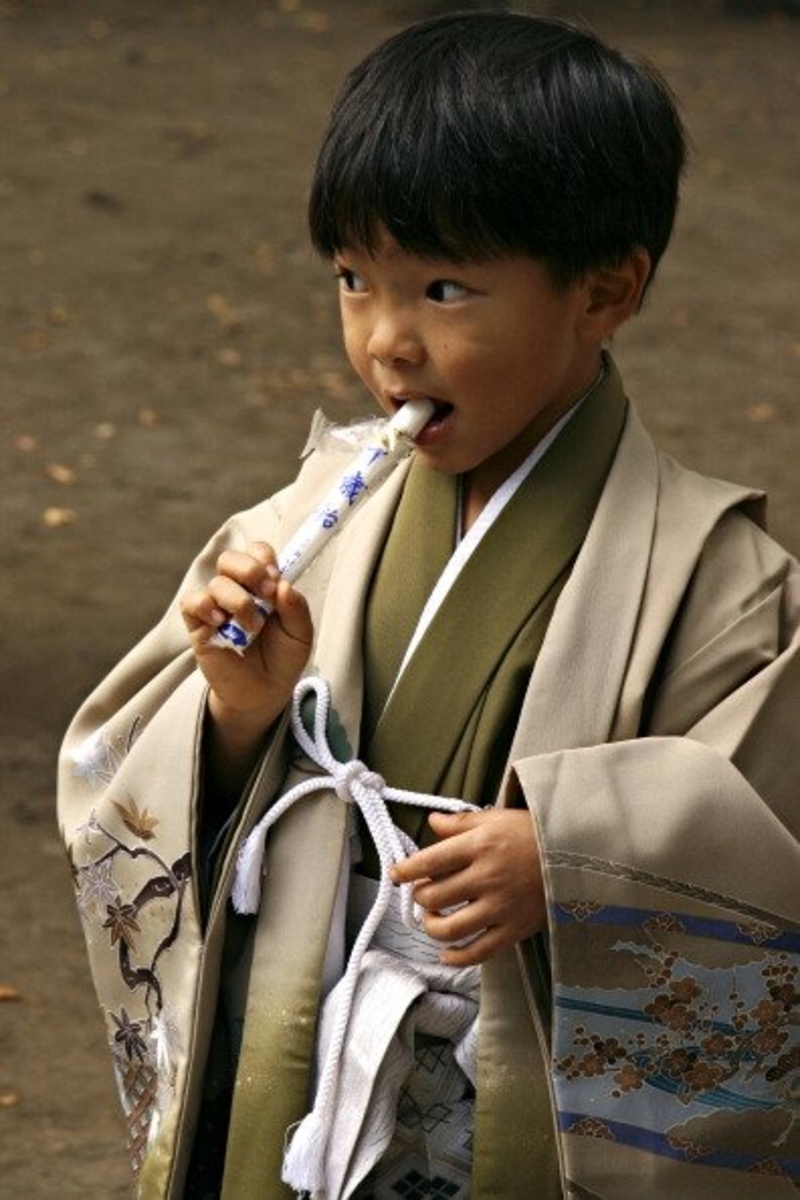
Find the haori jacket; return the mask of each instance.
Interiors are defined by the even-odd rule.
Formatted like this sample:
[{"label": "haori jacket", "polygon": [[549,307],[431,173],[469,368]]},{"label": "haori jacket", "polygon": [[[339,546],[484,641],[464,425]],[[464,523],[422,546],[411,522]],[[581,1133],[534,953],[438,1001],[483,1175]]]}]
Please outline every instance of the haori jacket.
[{"label": "haori jacket", "polygon": [[[797,842],[800,571],[761,528],[759,495],[685,470],[652,446],[612,369],[603,387],[625,423],[583,533],[557,588],[519,699],[495,802],[527,806],[540,843],[549,913],[548,931],[483,966],[473,1200],[574,1196],[622,1200],[761,1200],[794,1194],[799,1140],[791,1102],[799,1051],[792,1039],[800,913]],[[241,841],[285,786],[296,752],[286,718],[280,721],[234,814],[204,907],[199,886],[198,840],[206,686],[194,663],[176,604],[87,700],[69,730],[62,754],[58,810],[130,1135],[140,1197],[146,1200],[179,1200],[192,1145],[217,998],[231,884]],[[271,830],[247,1005],[248,1026],[229,1141],[224,1200],[290,1195],[279,1179],[286,1130],[307,1110],[321,978],[348,824],[345,806],[329,791],[294,809]],[[330,683],[338,724],[355,752],[362,729],[366,598],[412,470],[404,463],[330,544],[303,581],[316,629],[312,669]],[[341,471],[341,454],[323,448],[310,455],[293,486],[226,523],[192,565],[183,587],[205,582],[221,549],[259,539],[281,547]],[[575,482],[563,472],[552,499]]]}]

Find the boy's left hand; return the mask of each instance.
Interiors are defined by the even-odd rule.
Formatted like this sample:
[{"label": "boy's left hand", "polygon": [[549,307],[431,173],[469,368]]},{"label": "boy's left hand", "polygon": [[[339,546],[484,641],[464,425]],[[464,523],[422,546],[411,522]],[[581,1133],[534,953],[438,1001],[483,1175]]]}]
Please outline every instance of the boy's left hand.
[{"label": "boy's left hand", "polygon": [[[546,927],[546,905],[539,849],[531,814],[525,809],[493,809],[456,814],[432,813],[429,824],[441,840],[413,854],[392,870],[393,883],[414,883],[414,898],[425,911],[424,928],[430,937],[450,944],[442,955],[442,963],[459,967],[479,964]],[[451,945],[471,938],[465,946]],[[454,913],[441,911],[460,905]]]}]

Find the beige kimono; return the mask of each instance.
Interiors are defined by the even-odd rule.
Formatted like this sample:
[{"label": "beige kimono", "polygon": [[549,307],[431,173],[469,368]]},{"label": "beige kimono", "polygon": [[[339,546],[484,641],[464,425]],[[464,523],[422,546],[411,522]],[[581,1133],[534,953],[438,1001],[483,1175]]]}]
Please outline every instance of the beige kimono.
[{"label": "beige kimono", "polygon": [[[758,496],[684,470],[656,451],[631,410],[587,534],[557,591],[519,712],[499,803],[528,804],[541,843],[550,916],[548,933],[487,964],[482,970],[478,1086],[472,1193],[476,1200],[571,1196],[626,1200],[744,1200],[792,1194],[799,1156],[790,1098],[799,1058],[790,1020],[800,943],[796,835],[800,677],[797,654],[800,571],[754,522]],[[228,898],[238,845],[291,775],[293,750],[285,722],[276,730],[222,845],[207,912],[200,904],[196,861],[205,685],[195,670],[176,606],[88,699],[69,731],[62,756],[59,812],[129,1128],[140,1197],[179,1200],[192,1145],[218,991]],[[293,808],[271,831],[247,997],[247,1013],[222,1196],[227,1200],[291,1196],[279,1179],[285,1131],[306,1113],[321,979],[347,834],[346,807],[329,792]],[[348,524],[302,580],[315,620],[314,669],[330,683],[344,740],[357,749],[361,724],[365,598],[409,473],[404,464]],[[206,580],[220,549],[259,538],[281,546],[342,469],[338,453],[313,453],[293,487],[226,524],[190,570],[185,587]],[[619,400],[621,387],[613,370],[605,388]]]}]

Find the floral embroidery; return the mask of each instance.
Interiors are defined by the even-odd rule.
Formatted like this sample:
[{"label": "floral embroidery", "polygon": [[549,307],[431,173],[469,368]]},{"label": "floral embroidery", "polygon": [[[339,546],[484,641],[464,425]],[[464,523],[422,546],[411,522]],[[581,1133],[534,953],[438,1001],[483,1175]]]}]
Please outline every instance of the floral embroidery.
[{"label": "floral embroidery", "polygon": [[124,825],[131,833],[145,841],[153,839],[155,835],[154,830],[159,821],[156,817],[149,815],[146,806],[140,811],[134,799],[129,799],[128,804],[124,805],[114,801],[114,806],[122,818]]},{"label": "floral embroidery", "polygon": [[685,933],[685,926],[673,913],[661,913],[647,919],[643,924],[643,928],[650,934],[655,937],[665,934],[672,933]]},{"label": "floral embroidery", "polygon": [[767,1160],[763,1160],[754,1165],[749,1168],[749,1173],[773,1177],[785,1177],[785,1172],[779,1163],[772,1158]]},{"label": "floral embroidery", "polygon": [[90,917],[95,913],[107,912],[108,906],[118,900],[118,890],[112,874],[113,863],[110,858],[99,862],[92,862],[85,868],[78,868],[73,864],[74,879],[78,890],[78,904],[81,914],[85,917]]},{"label": "floral embroidery", "polygon": [[689,1160],[693,1161],[707,1156],[712,1153],[711,1147],[696,1142],[691,1139],[672,1135],[668,1139],[670,1145],[675,1149],[679,1151]]},{"label": "floral embroidery", "polygon": [[742,936],[758,944],[774,940],[779,931],[777,927],[765,922],[753,922],[740,922],[737,927]]},{"label": "floral embroidery", "polygon": [[85,739],[72,755],[74,775],[82,778],[91,788],[96,789],[112,781],[122,761],[130,750],[143,725],[141,718],[135,718],[126,736],[112,739],[104,728],[99,729]]},{"label": "floral embroidery", "polygon": [[132,1021],[123,1005],[118,1016],[114,1013],[109,1014],[117,1029],[114,1035],[114,1045],[122,1049],[127,1060],[138,1058],[140,1062],[145,1062],[147,1054],[147,1047],[143,1033],[143,1021]]},{"label": "floral embroidery", "polygon": [[578,1051],[556,1060],[556,1069],[570,1079],[614,1073],[617,1095],[657,1076],[669,1081],[679,1101],[686,1102],[700,1093],[710,1092],[746,1068],[748,1075],[774,1073],[787,1038],[797,970],[783,954],[770,961],[760,970],[765,993],[752,1005],[740,996],[734,983],[728,996],[732,1013],[727,1024],[720,1021],[720,1006],[694,976],[673,974],[683,964],[661,947],[651,952],[657,962],[643,961],[644,973],[656,985],[652,999],[643,1005],[643,1013],[653,1031],[650,1036],[640,1033],[629,1039],[626,1048],[615,1038],[608,1038],[581,1025],[574,1029],[573,1044]]},{"label": "floral embroidery", "polygon": [[134,933],[141,933],[141,928],[136,919],[136,908],[130,904],[113,903],[107,906],[107,918],[102,927],[110,930],[112,947],[119,941],[123,942],[131,949],[135,949],[135,942]]},{"label": "floral embroidery", "polygon": [[[120,981],[132,998],[116,1010],[106,1009],[110,1042],[123,1108],[127,1116],[130,1156],[136,1172],[173,1097],[181,1041],[177,1024],[165,1004],[159,963],[178,938],[187,888],[191,878],[191,856],[187,853],[170,863],[157,851],[159,818],[129,795],[124,800],[105,798],[102,818],[94,808],[85,823],[75,830],[75,840],[67,849],[80,912],[86,923],[100,928],[110,949],[116,952]],[[92,788],[111,781],[141,724],[137,720],[125,738],[111,739],[102,731],[86,741],[74,757],[76,773]]]},{"label": "floral embroidery", "polygon": [[612,1130],[603,1122],[596,1119],[586,1117],[576,1122],[569,1128],[569,1132],[583,1136],[587,1136],[611,1141],[615,1140]]},{"label": "floral embroidery", "polygon": [[[560,1129],[588,1136],[595,1120],[608,1128],[617,1141],[670,1157],[741,1170],[787,1174],[791,1168],[780,1152],[768,1160],[742,1147],[749,1143],[743,1132],[761,1123],[771,1144],[780,1147],[792,1123],[791,1075],[800,1065],[800,1048],[793,1039],[793,1012],[798,1000],[798,964],[790,952],[798,942],[796,934],[765,921],[745,925],[718,917],[640,911],[637,937],[633,910],[571,900],[553,907],[556,955],[564,953],[571,981],[556,983],[553,1065]],[[597,928],[605,978],[616,977],[607,955],[620,956],[620,982],[597,986],[592,977],[586,949],[587,924]]]},{"label": "floral embroidery", "polygon": [[559,906],[564,912],[570,914],[576,921],[584,921],[598,912],[602,910],[603,905],[587,900],[576,900]]}]

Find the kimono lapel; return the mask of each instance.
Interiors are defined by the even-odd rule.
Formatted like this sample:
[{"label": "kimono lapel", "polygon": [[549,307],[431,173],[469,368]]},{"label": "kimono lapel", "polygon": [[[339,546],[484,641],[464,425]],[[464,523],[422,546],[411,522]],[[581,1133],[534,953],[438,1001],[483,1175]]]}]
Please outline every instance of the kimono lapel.
[{"label": "kimono lapel", "polygon": [[556,609],[523,705],[510,760],[637,736],[641,695],[653,674],[663,646],[664,630],[669,628],[709,533],[728,509],[744,506],[758,519],[760,493],[705,479],[702,505],[698,505],[693,473],[677,467],[668,457],[658,454],[635,412],[630,409],[618,453],[580,555]]},{"label": "kimono lapel", "polygon": [[412,464],[368,597],[364,629],[365,687],[362,742],[368,746],[395,681],[402,661],[423,609],[451,555],[456,541],[459,494],[458,479]]},{"label": "kimono lapel", "polygon": [[[531,620],[564,580],[586,534],[616,448],[624,419],[625,401],[615,373],[611,367],[605,380],[567,425],[541,463],[531,472],[466,564],[406,668],[379,719],[366,755],[368,763],[398,787],[441,792],[444,779],[458,789],[464,781],[447,772],[466,736],[476,739],[475,718],[500,671],[502,687],[507,685],[500,668],[517,640],[525,636],[531,667],[548,622]],[[387,594],[403,595],[408,564],[416,555],[406,522],[393,529],[376,584],[378,601]],[[413,472],[407,490],[416,484]],[[377,623],[372,612],[367,625]]]}]

